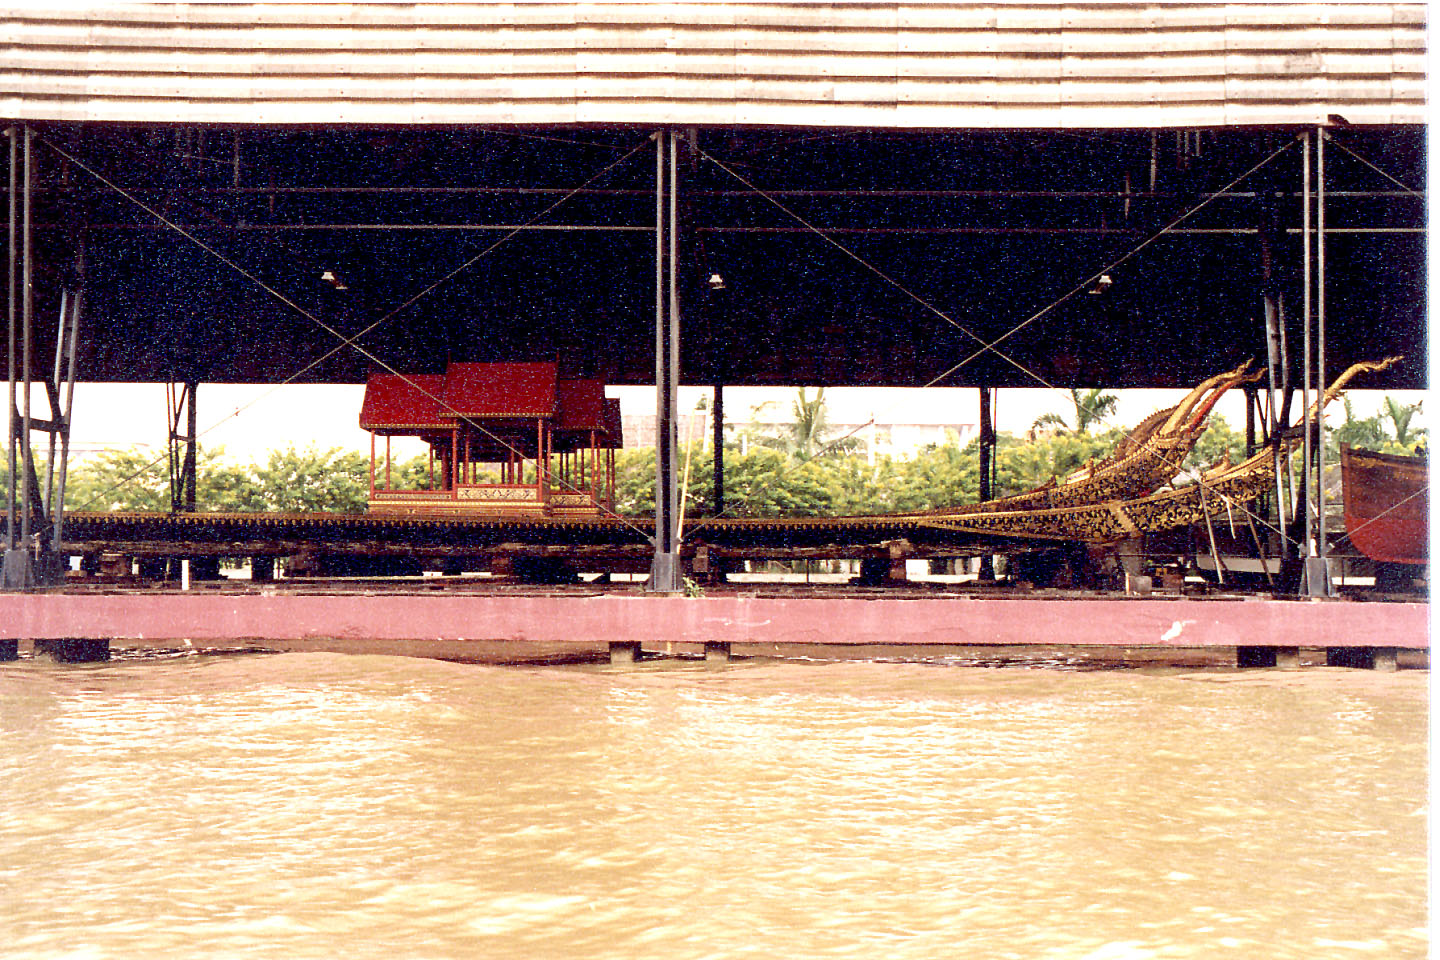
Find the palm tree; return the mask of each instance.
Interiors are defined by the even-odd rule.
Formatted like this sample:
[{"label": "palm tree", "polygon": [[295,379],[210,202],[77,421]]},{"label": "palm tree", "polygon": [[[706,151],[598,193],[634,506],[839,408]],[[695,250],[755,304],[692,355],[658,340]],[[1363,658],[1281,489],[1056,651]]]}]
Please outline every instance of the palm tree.
[{"label": "palm tree", "polygon": [[824,434],[828,431],[828,421],[823,388],[818,388],[813,399],[807,397],[806,388],[800,387],[797,392],[797,397],[791,406],[795,422],[789,427],[791,452],[800,460],[810,460],[823,445]]},{"label": "palm tree", "polygon": [[792,403],[793,422],[784,426],[779,437],[757,438],[759,444],[783,450],[795,459],[803,461],[824,455],[840,455],[855,452],[863,445],[857,437],[847,436],[830,440],[826,438],[831,431],[828,421],[823,388],[818,388],[813,398],[808,395],[807,388],[798,388],[796,400]]},{"label": "palm tree", "polygon": [[1420,411],[1423,401],[1410,405],[1397,403],[1391,396],[1385,396],[1382,417],[1389,419],[1394,429],[1396,443],[1403,447],[1411,446],[1424,431],[1418,428],[1412,431],[1411,422],[1414,415]]},{"label": "palm tree", "polygon": [[1070,391],[1072,403],[1075,409],[1073,430],[1062,415],[1055,413],[1047,413],[1037,418],[1032,425],[1032,431],[1045,427],[1054,426],[1059,432],[1077,434],[1088,433],[1091,426],[1102,423],[1109,415],[1113,414],[1118,404],[1118,397],[1113,394],[1104,393],[1102,388],[1093,388],[1082,392],[1079,388],[1071,387]]}]

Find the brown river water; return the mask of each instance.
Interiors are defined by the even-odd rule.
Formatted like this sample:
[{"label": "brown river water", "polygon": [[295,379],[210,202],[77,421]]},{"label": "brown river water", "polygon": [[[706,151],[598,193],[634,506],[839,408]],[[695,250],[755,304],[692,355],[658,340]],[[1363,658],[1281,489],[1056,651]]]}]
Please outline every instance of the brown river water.
[{"label": "brown river water", "polygon": [[0,666],[0,956],[8,958],[774,958],[1015,958],[1023,960],[1150,960],[1154,958],[1412,958],[1426,956],[1428,673],[1309,669],[1297,672],[1004,669],[889,663],[651,662],[629,667],[494,667],[362,655],[186,656],[75,667],[30,660]]}]

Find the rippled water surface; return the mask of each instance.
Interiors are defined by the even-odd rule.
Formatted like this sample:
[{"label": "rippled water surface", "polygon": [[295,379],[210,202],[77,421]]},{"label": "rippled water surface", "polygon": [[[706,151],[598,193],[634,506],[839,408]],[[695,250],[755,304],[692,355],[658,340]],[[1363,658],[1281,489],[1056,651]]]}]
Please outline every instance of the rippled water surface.
[{"label": "rippled water surface", "polygon": [[1396,958],[1425,956],[1427,674],[1329,670],[1181,673],[982,669],[895,664],[649,663],[630,668],[502,668],[391,658],[296,654],[59,666],[34,660],[0,666],[0,954],[9,957],[140,957],[939,958]]}]

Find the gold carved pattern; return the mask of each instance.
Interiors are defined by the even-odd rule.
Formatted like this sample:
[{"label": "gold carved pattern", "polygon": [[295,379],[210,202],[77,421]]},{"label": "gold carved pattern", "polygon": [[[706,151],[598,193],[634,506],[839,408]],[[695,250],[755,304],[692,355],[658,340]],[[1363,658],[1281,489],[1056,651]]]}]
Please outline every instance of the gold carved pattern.
[{"label": "gold carved pattern", "polygon": [[505,503],[537,503],[541,501],[534,486],[516,487],[470,487],[462,486],[457,489],[458,499],[466,501]]}]

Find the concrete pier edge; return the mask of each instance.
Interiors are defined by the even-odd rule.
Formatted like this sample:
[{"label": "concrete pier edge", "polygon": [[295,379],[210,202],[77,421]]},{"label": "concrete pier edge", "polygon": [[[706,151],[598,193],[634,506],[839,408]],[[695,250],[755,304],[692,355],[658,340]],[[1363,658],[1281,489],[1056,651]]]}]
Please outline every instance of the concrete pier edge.
[{"label": "concrete pier edge", "polygon": [[344,649],[456,659],[486,659],[479,648],[504,647],[506,660],[551,660],[609,655],[617,662],[684,645],[708,659],[728,659],[735,648],[781,645],[809,647],[845,656],[848,652],[903,656],[929,648],[980,647],[1075,647],[1171,650],[1229,648],[1237,665],[1295,668],[1301,648],[1326,650],[1326,663],[1394,669],[1398,650],[1429,651],[1429,606],[1422,602],[1316,604],[1281,600],[1199,600],[1168,598],[976,598],[972,597],[830,598],[737,595],[699,598],[600,594],[499,595],[192,593],[0,594],[0,641],[92,641],[96,657],[102,645],[166,647],[181,641],[212,647],[251,641],[263,648]]}]

